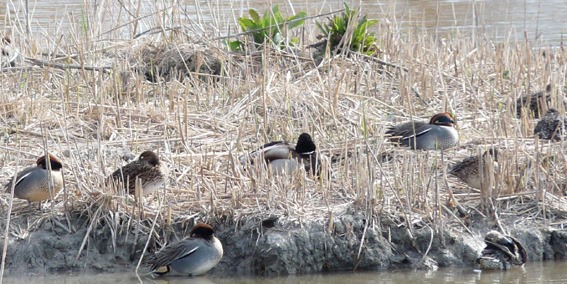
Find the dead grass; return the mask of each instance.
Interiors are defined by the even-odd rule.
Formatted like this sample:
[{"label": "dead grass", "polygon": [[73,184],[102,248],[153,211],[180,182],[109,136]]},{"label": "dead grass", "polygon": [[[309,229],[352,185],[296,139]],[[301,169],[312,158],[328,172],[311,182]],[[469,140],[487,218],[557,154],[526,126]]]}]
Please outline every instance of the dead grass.
[{"label": "dead grass", "polygon": [[[516,214],[548,225],[565,223],[567,208],[562,194],[565,187],[565,166],[564,142],[550,144],[533,138],[534,119],[515,117],[515,101],[521,95],[541,90],[549,83],[553,84],[553,106],[564,112],[563,104],[567,62],[564,49],[534,47],[531,42],[509,43],[486,40],[473,44],[470,37],[456,33],[441,43],[429,35],[417,34],[411,30],[400,33],[387,23],[380,26],[382,59],[406,69],[402,70],[359,56],[326,58],[320,63],[313,62],[307,49],[278,50],[268,47],[244,55],[224,51],[220,41],[174,30],[144,35],[139,38],[109,41],[105,37],[87,38],[76,25],[64,39],[65,44],[28,38],[23,34],[13,35],[13,40],[26,57],[52,61],[54,56],[42,57],[40,52],[65,55],[64,63],[80,67],[71,69],[26,64],[0,73],[0,134],[1,178],[7,181],[15,171],[29,165],[46,150],[53,153],[64,162],[65,189],[52,204],[48,214],[64,215],[67,211],[80,211],[92,217],[92,227],[103,217],[117,223],[116,214],[132,221],[143,219],[151,222],[140,230],[147,233],[177,222],[227,220],[236,224],[259,221],[275,214],[283,225],[327,221],[334,216],[356,211],[365,212],[369,218],[392,216],[409,226],[417,219],[432,221],[455,218],[442,208],[455,202],[448,198],[447,184],[454,193],[455,200],[473,212],[480,202],[480,194],[445,174],[452,163],[494,145],[501,148],[506,157],[494,196],[499,215],[517,219]],[[238,162],[238,156],[272,140],[294,141],[301,132],[311,133],[321,152],[326,155],[349,152],[353,154],[346,162],[327,164],[329,175],[319,180],[302,174],[275,178],[264,171],[246,171]],[[156,150],[170,169],[169,185],[163,190],[147,198],[143,207],[136,206],[129,198],[108,191],[104,186],[104,178],[123,163],[122,157],[148,150]],[[411,151],[384,143],[383,130],[390,123],[427,118],[442,110],[456,113],[461,138],[459,146],[443,153]],[[151,53],[158,64],[177,51],[188,50],[188,41],[220,58],[222,72],[212,74],[199,69],[180,81],[177,75],[164,78],[156,83],[147,82],[143,73],[149,61],[144,50],[151,46],[161,51]],[[25,209],[26,201],[14,200],[13,216]],[[394,150],[394,160],[381,163],[379,154]],[[114,71],[86,70],[80,66],[112,67]],[[10,203],[9,194],[1,194],[4,211]],[[307,34],[315,33],[313,21],[306,21]],[[545,155],[554,156],[554,163],[540,164]],[[34,52],[36,46],[47,46]],[[176,67],[185,66],[176,60]]]}]

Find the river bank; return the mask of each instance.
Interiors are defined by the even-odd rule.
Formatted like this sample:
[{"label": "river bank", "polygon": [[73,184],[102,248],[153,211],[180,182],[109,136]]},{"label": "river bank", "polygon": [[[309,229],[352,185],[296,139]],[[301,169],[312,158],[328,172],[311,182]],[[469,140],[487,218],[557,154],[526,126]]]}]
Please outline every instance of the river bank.
[{"label": "river bank", "polygon": [[[238,224],[230,223],[214,223],[216,234],[224,245],[225,255],[219,264],[208,274],[212,277],[259,276],[275,276],[345,271],[380,271],[405,268],[428,269],[451,266],[477,268],[475,261],[484,247],[483,237],[489,226],[481,216],[473,217],[471,233],[451,224],[439,229],[432,228],[423,223],[417,223],[410,229],[394,222],[391,218],[380,217],[370,221],[361,214],[347,213],[333,219],[333,223],[309,222],[302,224],[280,224],[276,221],[269,229],[260,222],[249,221]],[[63,224],[67,222],[63,216],[47,218],[33,232],[20,231],[19,238],[14,238],[9,242],[5,275],[36,275],[135,272],[137,264],[148,240],[148,236],[131,231],[113,239],[113,227],[104,221],[92,228],[87,217],[69,213],[69,219],[73,232],[69,233]],[[567,235],[565,231],[533,225],[516,227],[509,232],[523,243],[527,250],[530,262],[549,260],[566,260]],[[170,235],[183,236],[188,230],[181,225],[175,225],[168,230]],[[142,275],[148,271],[143,261],[138,273]],[[150,240],[146,254],[155,249]],[[14,226],[21,228],[22,224],[14,222]]]}]

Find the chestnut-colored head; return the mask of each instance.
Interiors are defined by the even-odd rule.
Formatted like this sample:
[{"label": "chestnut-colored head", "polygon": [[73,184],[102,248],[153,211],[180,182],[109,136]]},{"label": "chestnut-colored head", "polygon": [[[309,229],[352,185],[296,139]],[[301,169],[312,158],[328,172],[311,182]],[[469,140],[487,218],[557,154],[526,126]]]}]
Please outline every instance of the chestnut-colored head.
[{"label": "chestnut-colored head", "polygon": [[48,169],[47,164],[47,157],[49,157],[49,161],[51,169],[56,171],[61,169],[62,168],[62,164],[60,160],[54,156],[50,154],[44,156],[42,156],[37,159],[36,163],[38,167],[42,167],[44,169]]},{"label": "chestnut-colored head", "polygon": [[204,239],[209,240],[213,238],[214,231],[212,227],[209,225],[204,223],[200,223],[196,225],[191,229],[190,236],[192,238],[200,238]]},{"label": "chestnut-colored head", "polygon": [[454,123],[454,119],[453,115],[447,112],[443,112],[445,113],[439,113],[433,116],[430,121],[429,123],[432,124],[442,126],[446,126],[453,127],[455,122]]}]

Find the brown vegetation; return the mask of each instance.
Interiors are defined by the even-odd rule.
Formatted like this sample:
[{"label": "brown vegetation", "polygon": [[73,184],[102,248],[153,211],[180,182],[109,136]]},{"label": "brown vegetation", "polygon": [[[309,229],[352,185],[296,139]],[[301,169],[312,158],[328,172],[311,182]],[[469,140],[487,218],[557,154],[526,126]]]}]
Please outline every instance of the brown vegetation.
[{"label": "brown vegetation", "polygon": [[[379,28],[381,58],[391,66],[362,55],[328,57],[318,64],[312,60],[309,51],[300,47],[283,50],[269,45],[242,54],[225,51],[220,40],[167,30],[116,43],[70,36],[56,51],[65,57],[44,57],[31,46],[42,46],[38,39],[12,36],[12,42],[27,57],[55,64],[42,64],[27,59],[25,65],[2,69],[0,89],[1,179],[7,181],[14,172],[30,164],[45,151],[55,153],[63,162],[65,188],[45,212],[26,212],[26,201],[11,200],[8,194],[1,194],[2,210],[12,212],[12,222],[41,219],[48,216],[66,227],[67,212],[77,212],[90,218],[89,227],[96,228],[101,221],[114,224],[118,236],[128,229],[153,236],[152,242],[162,239],[172,225],[185,224],[190,227],[195,220],[216,224],[227,222],[236,225],[264,220],[276,215],[281,225],[326,222],[332,227],[333,217],[350,212],[363,212],[369,221],[380,216],[411,228],[416,219],[435,226],[441,221],[459,226],[468,226],[466,214],[479,214],[480,194],[446,173],[452,163],[496,145],[503,154],[492,194],[496,220],[511,217],[516,222],[539,222],[549,224],[563,224],[567,219],[567,208],[564,201],[566,157],[563,150],[564,142],[552,143],[535,139],[532,132],[537,121],[527,116],[516,117],[515,101],[522,95],[545,89],[552,82],[551,105],[562,112],[567,61],[564,49],[540,48],[527,41],[516,43],[496,42],[480,37],[472,38],[456,33],[440,42],[430,35],[398,30],[383,21]],[[265,171],[246,171],[238,162],[238,156],[272,140],[294,141],[301,132],[310,132],[322,155],[351,155],[338,163],[325,162],[329,174],[319,179],[303,174],[274,178]],[[427,120],[432,114],[444,111],[455,113],[461,138],[459,147],[443,151],[413,151],[387,144],[383,134],[388,124],[413,119]],[[142,207],[127,196],[107,190],[103,179],[123,164],[122,157],[140,153],[153,149],[170,168],[170,181],[163,190],[147,197]],[[148,69],[158,65],[160,78],[154,83],[146,80]],[[392,160],[383,162],[380,155],[389,150]],[[307,20],[306,31],[314,30],[313,23]],[[53,55],[56,50],[40,50]]]}]

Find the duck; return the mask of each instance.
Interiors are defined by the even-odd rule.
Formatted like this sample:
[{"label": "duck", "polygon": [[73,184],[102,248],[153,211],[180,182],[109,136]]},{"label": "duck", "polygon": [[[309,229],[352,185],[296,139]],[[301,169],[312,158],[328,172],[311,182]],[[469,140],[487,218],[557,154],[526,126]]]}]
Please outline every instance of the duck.
[{"label": "duck", "polygon": [[534,135],[537,135],[541,139],[556,141],[562,141],[565,137],[565,124],[567,121],[567,119],[559,113],[559,111],[553,108],[549,108],[546,112],[543,117],[539,120],[534,129]]},{"label": "duck", "polygon": [[506,235],[494,230],[487,233],[484,239],[486,245],[477,261],[480,265],[480,268],[486,270],[508,270],[515,267],[523,267],[527,260],[527,253],[523,245],[518,240],[513,237]]},{"label": "duck", "polygon": [[214,230],[210,225],[203,223],[199,223],[191,229],[189,237],[165,246],[152,257],[149,259],[150,269],[151,273],[155,275],[164,275],[166,274],[194,276],[203,275],[218,264],[223,255],[223,247],[221,242],[214,235]]},{"label": "duck", "polygon": [[518,118],[521,118],[522,110],[526,111],[535,118],[539,118],[544,109],[551,103],[551,98],[552,84],[547,84],[545,91],[541,91],[533,94],[528,94],[521,97],[517,99],[516,104],[516,113]]},{"label": "duck", "polygon": [[413,149],[430,150],[443,150],[453,147],[458,144],[459,136],[457,131],[454,127],[454,119],[453,115],[447,112],[444,112],[433,115],[428,123],[413,121],[391,126],[387,130],[385,134],[389,136],[389,140]]},{"label": "duck", "polygon": [[141,153],[137,159],[118,169],[111,174],[107,179],[108,184],[123,186],[127,190],[129,194],[135,194],[136,184],[139,181],[143,195],[146,195],[151,193],[164,185],[168,174],[167,168],[160,160],[158,156],[155,152],[149,150]]},{"label": "duck", "polygon": [[18,64],[21,64],[23,59],[22,56],[17,49],[12,46],[12,42],[10,36],[4,36],[0,41],[0,68],[14,67]]},{"label": "duck", "polygon": [[61,170],[63,167],[61,161],[53,155],[49,153],[36,159],[36,166],[26,168],[18,173],[5,185],[6,192],[11,193],[13,188],[13,193],[16,198],[27,200],[31,207],[31,202],[39,202],[52,199],[58,194],[63,187],[63,178]]},{"label": "duck", "polygon": [[470,156],[459,162],[454,165],[449,172],[449,174],[454,175],[471,187],[478,189],[482,189],[483,185],[486,186],[490,184],[489,179],[489,174],[492,174],[498,167],[498,150],[495,148],[491,148],[485,151],[482,155]]},{"label": "duck", "polygon": [[262,158],[275,174],[281,174],[285,173],[289,174],[302,167],[309,173],[318,176],[320,173],[321,168],[319,159],[316,152],[316,146],[309,133],[302,133],[298,138],[296,145],[294,146],[284,141],[276,141],[268,143],[256,150],[239,158],[240,162],[244,165],[248,163],[253,165],[258,159]]}]

